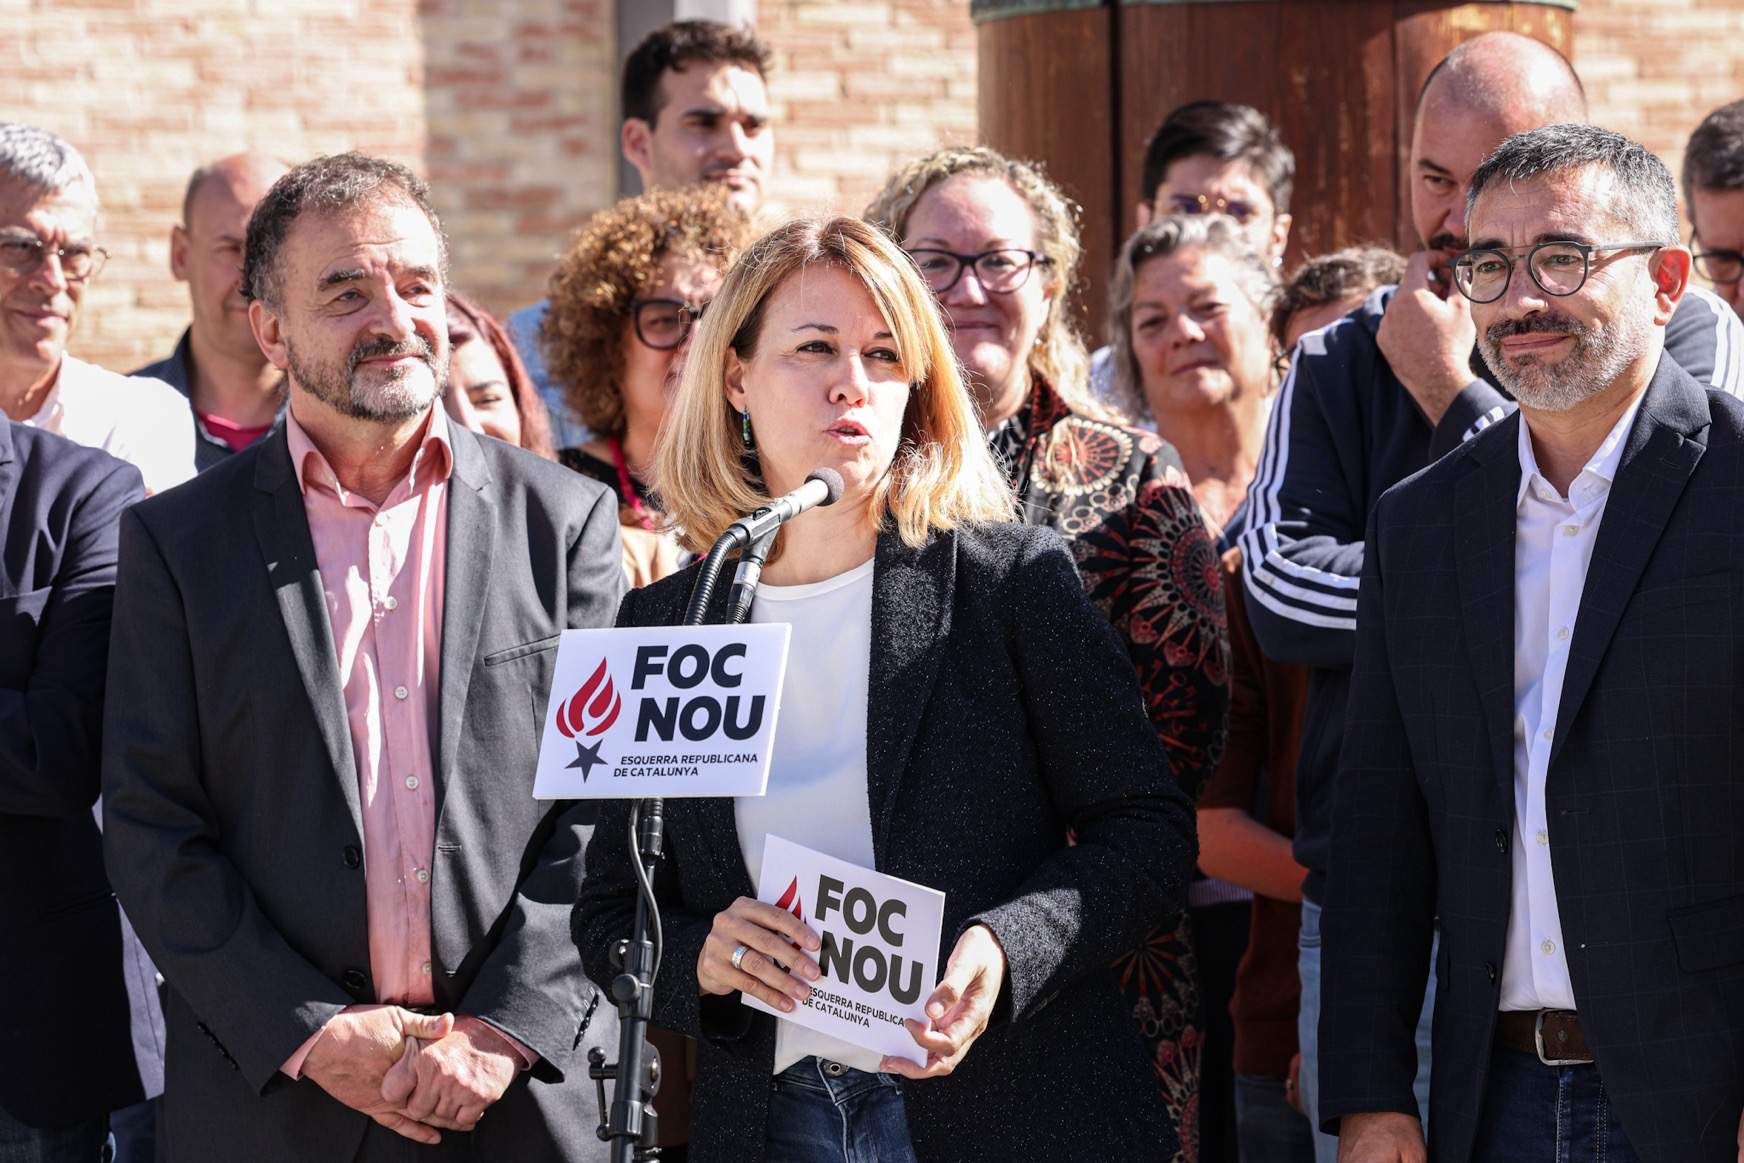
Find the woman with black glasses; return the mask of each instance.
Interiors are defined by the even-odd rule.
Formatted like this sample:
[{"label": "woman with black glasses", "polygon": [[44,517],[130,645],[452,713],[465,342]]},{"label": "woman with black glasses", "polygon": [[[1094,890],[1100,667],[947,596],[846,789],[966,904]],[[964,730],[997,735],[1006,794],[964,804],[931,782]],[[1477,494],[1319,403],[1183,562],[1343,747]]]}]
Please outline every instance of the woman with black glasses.
[{"label": "woman with black glasses", "polygon": [[611,487],[619,498],[627,575],[633,586],[643,586],[676,570],[681,561],[677,545],[663,525],[659,503],[645,483],[645,474],[695,322],[712,299],[725,272],[750,237],[749,223],[714,187],[692,187],[631,197],[595,215],[576,235],[550,281],[550,306],[540,334],[548,370],[593,436],[582,445],[558,450],[560,462]]},{"label": "woman with black glasses", "polygon": [[[1067,308],[1082,252],[1073,206],[1035,167],[984,148],[949,148],[912,162],[895,173],[865,213],[908,251],[937,297],[989,440],[1019,498],[1023,521],[1055,529],[1067,538],[1087,593],[1120,634],[1139,675],[1149,714],[1180,787],[1193,797],[1211,774],[1222,749],[1228,692],[1228,647],[1218,559],[1176,451],[1152,433],[1132,428],[1088,396],[1088,357]],[[1188,923],[1183,916],[1160,916],[1146,940],[1112,964],[1132,1016],[1143,1031],[1171,1125],[1157,1128],[1158,1158],[1197,1160],[1200,1022]]]}]

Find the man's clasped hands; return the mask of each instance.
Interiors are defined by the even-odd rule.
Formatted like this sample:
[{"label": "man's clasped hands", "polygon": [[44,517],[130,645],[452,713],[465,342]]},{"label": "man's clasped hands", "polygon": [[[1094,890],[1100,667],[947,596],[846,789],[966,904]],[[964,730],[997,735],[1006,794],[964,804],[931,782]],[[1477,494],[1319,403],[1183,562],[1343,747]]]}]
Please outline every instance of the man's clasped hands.
[{"label": "man's clasped hands", "polygon": [[427,1144],[439,1143],[441,1130],[471,1131],[526,1065],[521,1055],[503,1034],[479,1018],[448,1014],[428,1015],[391,1005],[352,1006],[333,1017],[304,1060],[301,1073],[341,1102],[405,1137]]}]

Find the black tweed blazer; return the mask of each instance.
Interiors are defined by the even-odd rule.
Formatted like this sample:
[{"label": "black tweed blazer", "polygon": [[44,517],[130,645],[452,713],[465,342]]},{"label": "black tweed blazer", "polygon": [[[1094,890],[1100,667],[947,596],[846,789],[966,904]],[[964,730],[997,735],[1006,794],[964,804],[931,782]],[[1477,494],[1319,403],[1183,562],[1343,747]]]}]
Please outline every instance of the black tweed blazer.
[{"label": "black tweed blazer", "polygon": [[[877,868],[947,892],[940,964],[963,929],[982,922],[996,932],[1008,956],[1008,979],[992,1024],[949,1078],[904,1084],[916,1152],[924,1160],[1142,1160],[1162,1157],[1162,1104],[1152,1065],[1106,965],[1183,905],[1196,848],[1192,806],[1176,787],[1142,702],[1132,664],[1106,619],[1088,602],[1063,543],[1052,531],[999,524],[940,535],[918,552],[888,534],[879,539],[875,564],[867,740],[869,797]],[[731,799],[667,800],[667,854],[656,883],[666,930],[664,964],[655,989],[654,1021],[701,1039],[690,1152],[696,1160],[762,1160],[776,1023],[732,997],[699,999],[694,965],[715,913],[754,891],[741,856]],[[603,984],[613,975],[607,951],[631,929],[634,893],[626,841],[628,803],[612,803],[601,813],[573,928],[587,973]],[[677,624],[695,576],[694,567],[625,597],[620,625]],[[827,676],[789,675],[788,681],[827,681]]]},{"label": "black tweed blazer", "polygon": [[[1564,948],[1582,1027],[1626,1136],[1642,1163],[1734,1163],[1744,1084],[1744,717],[1740,715],[1740,578],[1744,576],[1744,402],[1700,385],[1669,357],[1661,359],[1633,425],[1601,520],[1574,627],[1546,781],[1549,842]],[[1515,535],[1519,474],[1517,413],[1383,495],[1372,517],[1360,594],[1355,669],[1336,796],[1323,940],[1319,1110],[1326,1120],[1361,1111],[1416,1111],[1414,1029],[1424,990],[1434,917],[1440,918],[1428,1155],[1439,1163],[1466,1163],[1480,1123],[1510,916],[1515,807]]]}]

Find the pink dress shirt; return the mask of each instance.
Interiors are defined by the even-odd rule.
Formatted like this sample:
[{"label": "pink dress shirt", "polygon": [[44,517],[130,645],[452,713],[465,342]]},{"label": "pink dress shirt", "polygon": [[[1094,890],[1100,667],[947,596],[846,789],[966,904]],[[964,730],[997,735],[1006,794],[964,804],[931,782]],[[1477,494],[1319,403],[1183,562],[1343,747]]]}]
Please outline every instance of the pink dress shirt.
[{"label": "pink dress shirt", "polygon": [[[345,488],[290,410],[284,419],[289,450],[303,498],[332,633],[357,776],[362,818],[367,918],[371,970],[378,1002],[425,1008],[434,1003],[431,942],[431,871],[435,838],[434,729],[438,714],[446,539],[447,488],[453,465],[447,419],[441,406],[433,407],[407,475],[379,506]],[[285,1064],[283,1071],[295,1079],[321,1032],[315,1033]],[[511,1039],[527,1066],[537,1057]]]}]

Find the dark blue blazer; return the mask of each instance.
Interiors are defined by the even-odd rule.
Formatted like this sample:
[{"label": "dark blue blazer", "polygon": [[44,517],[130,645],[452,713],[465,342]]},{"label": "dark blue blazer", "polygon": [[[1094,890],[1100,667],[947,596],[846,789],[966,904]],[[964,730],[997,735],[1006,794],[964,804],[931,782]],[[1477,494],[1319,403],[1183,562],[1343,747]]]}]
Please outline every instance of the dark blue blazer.
[{"label": "dark blue blazer", "polygon": [[106,453],[0,417],[0,995],[10,999],[0,1010],[0,1107],[27,1124],[47,1127],[91,1119],[145,1097],[131,1045],[129,1000],[123,976],[121,918],[105,872],[94,807],[99,791],[101,725],[120,514],[144,494],[139,471]]},{"label": "dark blue blazer", "polygon": [[[1606,503],[1576,621],[1546,783],[1551,855],[1568,965],[1581,1022],[1626,1135],[1643,1163],[1733,1163],[1744,1094],[1744,718],[1739,712],[1744,630],[1744,402],[1701,385],[1669,358],[1662,359],[1648,388]],[[1510,910],[1514,804],[1514,613],[1518,414],[1386,493],[1374,509],[1361,585],[1355,667],[1335,803],[1323,942],[1320,1089],[1323,1120],[1363,1111],[1415,1112],[1413,1031],[1424,990],[1434,917],[1441,919],[1429,1129],[1432,1160],[1467,1161],[1481,1118]]]}]

